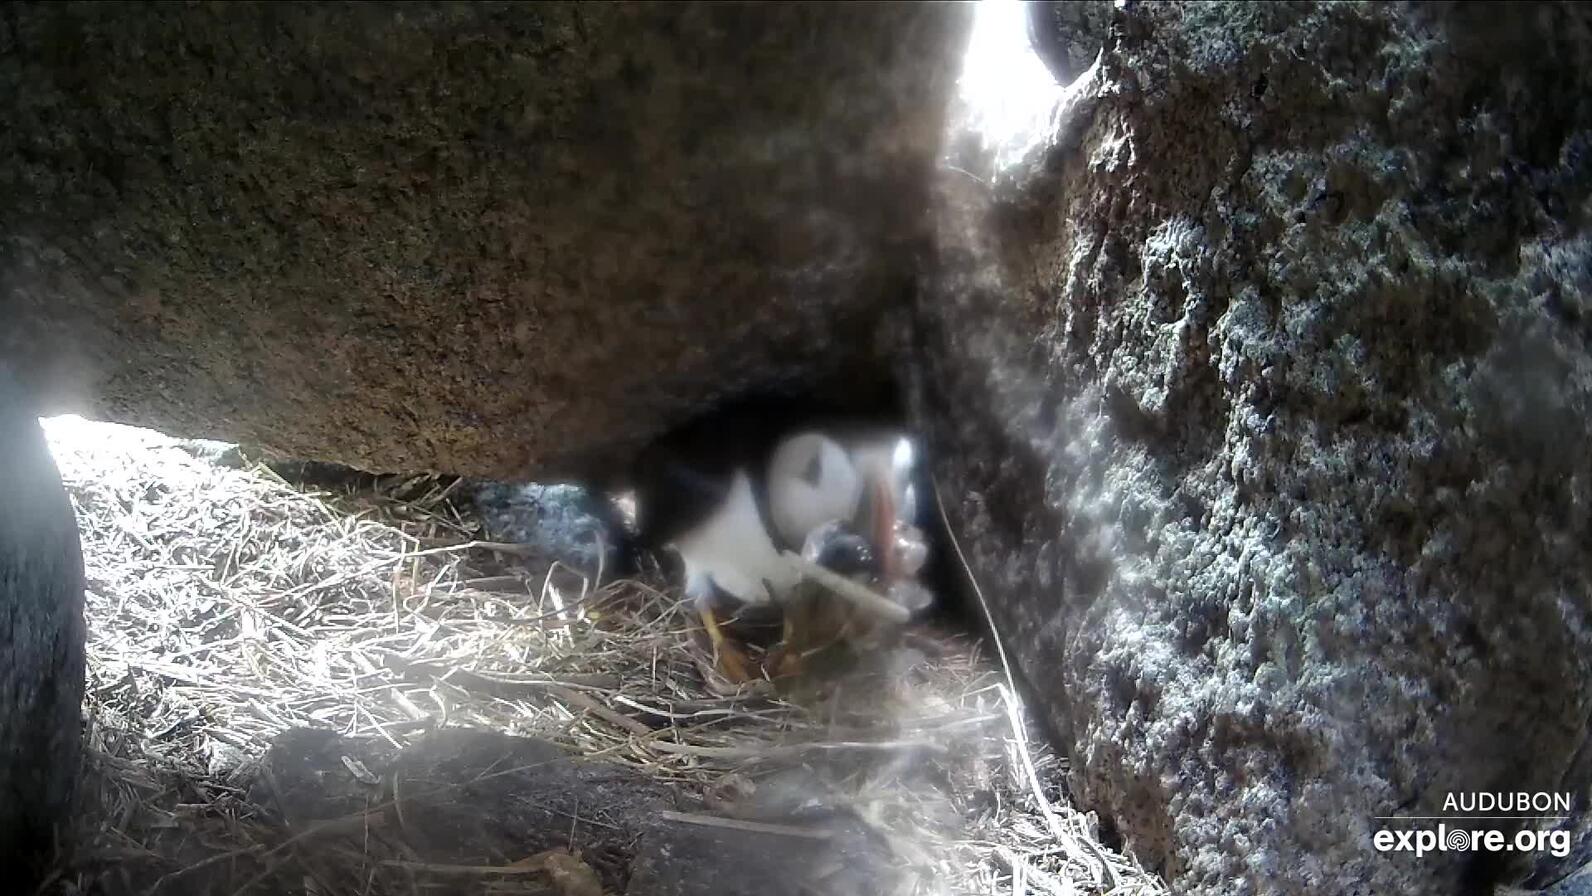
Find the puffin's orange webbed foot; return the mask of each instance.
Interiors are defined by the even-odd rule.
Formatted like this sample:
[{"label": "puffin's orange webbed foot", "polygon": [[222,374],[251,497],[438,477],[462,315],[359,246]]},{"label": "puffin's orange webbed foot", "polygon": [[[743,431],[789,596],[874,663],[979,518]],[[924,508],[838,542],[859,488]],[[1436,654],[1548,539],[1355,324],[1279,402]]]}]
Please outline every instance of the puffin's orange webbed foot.
[{"label": "puffin's orange webbed foot", "polygon": [[750,662],[743,650],[728,639],[723,632],[711,607],[699,606],[698,612],[714,652],[715,667],[728,681],[737,684],[753,681],[753,676],[748,672]]}]

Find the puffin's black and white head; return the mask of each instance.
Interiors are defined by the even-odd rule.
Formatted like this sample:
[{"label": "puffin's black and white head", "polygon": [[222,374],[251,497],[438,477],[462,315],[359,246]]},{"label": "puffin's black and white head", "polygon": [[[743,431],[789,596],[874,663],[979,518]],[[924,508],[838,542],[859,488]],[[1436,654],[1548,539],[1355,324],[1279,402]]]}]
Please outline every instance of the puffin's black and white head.
[{"label": "puffin's black and white head", "polygon": [[[816,534],[825,533],[824,538],[855,539],[860,536],[877,569],[876,581],[887,585],[902,574],[915,574],[921,563],[908,558],[911,568],[903,570],[897,535],[903,521],[914,519],[916,496],[912,483],[915,454],[911,441],[897,432],[851,433],[845,442],[820,432],[806,432],[786,438],[777,447],[770,462],[767,482],[769,511],[778,539],[792,550],[803,551]],[[822,557],[846,558],[858,552],[850,541],[837,542],[834,552],[827,552],[821,542],[817,547],[816,562],[828,566]]]},{"label": "puffin's black and white head", "polygon": [[800,550],[811,532],[830,521],[853,521],[857,514],[866,485],[853,458],[837,441],[822,433],[808,432],[786,438],[776,448],[768,466],[767,483],[769,513],[775,532],[784,545]]},{"label": "puffin's black and white head", "polygon": [[864,509],[864,498],[874,489],[845,448],[827,435],[809,431],[780,440],[764,463],[734,470],[724,498],[702,519],[675,537],[672,543],[686,564],[687,594],[706,596],[715,588],[744,603],[778,602],[793,590],[801,578],[780,555],[785,550],[801,551],[812,533],[830,522],[852,525]]},{"label": "puffin's black and white head", "polygon": [[[738,440],[735,430],[705,431],[697,450],[681,452],[659,468],[666,472],[647,493],[642,509],[655,523],[659,542],[673,547],[685,563],[687,594],[703,602],[720,595],[748,604],[778,603],[793,592],[802,577],[781,554],[785,551],[803,553],[813,533],[823,530],[815,563],[873,586],[887,586],[897,575],[912,576],[918,564],[900,550],[898,521],[913,512],[912,466],[915,460],[911,443],[896,431],[848,429],[801,430],[761,442]],[[826,549],[824,540],[838,539]]]}]

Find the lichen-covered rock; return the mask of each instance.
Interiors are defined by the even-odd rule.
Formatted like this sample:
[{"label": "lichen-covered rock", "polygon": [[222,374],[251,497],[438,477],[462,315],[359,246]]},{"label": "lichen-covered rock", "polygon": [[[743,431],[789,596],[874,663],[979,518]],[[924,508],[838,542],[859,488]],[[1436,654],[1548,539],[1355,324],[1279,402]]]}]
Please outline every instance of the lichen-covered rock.
[{"label": "lichen-covered rock", "polygon": [[965,32],[966,7],[954,4],[333,4],[23,4],[0,11],[0,350],[56,401],[106,418],[378,470],[442,469],[504,478],[584,473],[621,464],[637,446],[716,399],[754,386],[845,384],[834,395],[868,403],[889,387],[871,349],[876,320],[901,304],[925,217],[926,186]]},{"label": "lichen-covered rock", "polygon": [[[939,268],[924,279],[924,370],[913,401],[938,456],[939,488],[1005,637],[1072,755],[1076,795],[1181,892],[1204,894],[1444,894],[1489,892],[1494,881],[1546,886],[1587,857],[1592,770],[1592,431],[1592,14],[1576,4],[1530,6],[1204,3],[1130,5],[1116,12],[1102,64],[1028,156],[996,169],[978,139],[961,139],[942,188]],[[1564,791],[1573,797],[1570,854],[1445,851],[1418,857],[1373,848],[1379,816],[1442,816],[1447,793],[1487,791]]]},{"label": "lichen-covered rock", "polygon": [[1058,81],[1069,82],[1084,73],[1097,58],[1104,43],[1114,4],[1113,0],[1033,0],[1025,4],[1030,38],[1036,51]]}]

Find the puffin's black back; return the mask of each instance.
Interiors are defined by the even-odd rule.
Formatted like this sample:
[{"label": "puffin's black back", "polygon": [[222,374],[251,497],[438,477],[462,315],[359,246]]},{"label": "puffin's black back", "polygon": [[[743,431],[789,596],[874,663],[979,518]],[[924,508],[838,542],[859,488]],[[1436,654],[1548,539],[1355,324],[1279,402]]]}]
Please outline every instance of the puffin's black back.
[{"label": "puffin's black back", "polygon": [[761,512],[767,497],[759,472],[790,421],[780,402],[773,400],[743,400],[700,415],[655,441],[638,457],[634,479],[637,507],[638,547],[655,550],[704,519],[726,499],[734,471],[742,468],[753,474],[753,486]]},{"label": "puffin's black back", "polygon": [[779,440],[802,429],[831,429],[863,421],[828,411],[805,398],[773,395],[737,399],[697,417],[652,443],[639,457],[633,478],[637,503],[638,547],[655,551],[683,531],[705,519],[725,498],[736,468],[748,470],[759,510],[767,526],[767,492],[763,473]]}]

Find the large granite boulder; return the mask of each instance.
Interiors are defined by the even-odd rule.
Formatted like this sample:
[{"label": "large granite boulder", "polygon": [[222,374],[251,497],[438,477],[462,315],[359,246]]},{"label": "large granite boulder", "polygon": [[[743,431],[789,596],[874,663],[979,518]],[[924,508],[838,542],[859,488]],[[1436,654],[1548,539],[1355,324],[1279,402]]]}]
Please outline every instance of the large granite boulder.
[{"label": "large granite boulder", "polygon": [[890,388],[871,341],[880,317],[902,307],[923,229],[926,189],[965,35],[966,7],[954,4],[199,4],[17,4],[0,13],[0,346],[58,408],[377,470],[437,469],[494,476],[591,472],[619,464],[641,443],[717,398],[756,386],[820,389],[867,404]]},{"label": "large granite boulder", "polygon": [[[1488,894],[1497,882],[1544,886],[1586,860],[1592,771],[1592,469],[1592,13],[1576,5],[1228,4],[1130,4],[1114,13],[1103,57],[1034,133],[989,137],[972,107],[940,190],[938,268],[923,279],[924,350],[914,404],[937,452],[940,491],[1005,638],[1072,757],[1075,795],[1180,892],[1203,894]],[[1523,825],[1564,830],[1562,852],[1378,851],[1374,832],[1438,825],[1377,817],[1457,815],[1446,796],[1481,791],[1568,793],[1569,818]]]}]

